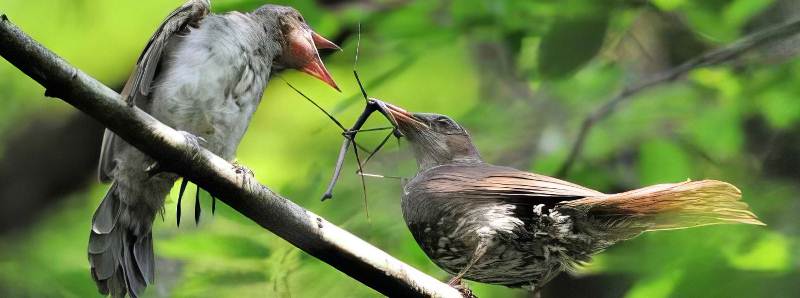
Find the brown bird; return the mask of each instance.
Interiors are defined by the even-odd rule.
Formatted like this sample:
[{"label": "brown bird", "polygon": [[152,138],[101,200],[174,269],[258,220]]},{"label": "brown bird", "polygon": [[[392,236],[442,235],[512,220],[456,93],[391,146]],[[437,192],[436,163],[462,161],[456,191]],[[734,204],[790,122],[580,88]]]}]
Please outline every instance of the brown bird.
[{"label": "brown bird", "polygon": [[486,163],[482,160],[467,131],[449,117],[437,114],[411,113],[390,105],[390,115],[410,144],[419,167],[417,175],[405,185],[402,200],[403,216],[413,236],[426,254],[440,267],[454,276],[450,285],[460,285],[461,278],[490,284],[537,289],[560,273],[590,260],[591,256],[620,241],[632,238],[646,231],[677,229],[716,224],[731,224],[738,223],[763,225],[740,198],[741,192],[732,185],[721,181],[707,180],[655,185],[617,194],[606,194],[575,184],[550,177]]}]

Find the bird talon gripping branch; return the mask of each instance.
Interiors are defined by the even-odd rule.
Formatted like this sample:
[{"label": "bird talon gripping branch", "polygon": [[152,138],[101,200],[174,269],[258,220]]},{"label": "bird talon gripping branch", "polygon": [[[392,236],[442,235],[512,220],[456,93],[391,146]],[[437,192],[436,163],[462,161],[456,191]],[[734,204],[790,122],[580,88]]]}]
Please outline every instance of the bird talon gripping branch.
[{"label": "bird talon gripping branch", "polygon": [[254,172],[245,166],[237,162],[239,161],[234,161],[232,164],[234,169],[237,174],[244,175],[250,177],[254,177]]}]

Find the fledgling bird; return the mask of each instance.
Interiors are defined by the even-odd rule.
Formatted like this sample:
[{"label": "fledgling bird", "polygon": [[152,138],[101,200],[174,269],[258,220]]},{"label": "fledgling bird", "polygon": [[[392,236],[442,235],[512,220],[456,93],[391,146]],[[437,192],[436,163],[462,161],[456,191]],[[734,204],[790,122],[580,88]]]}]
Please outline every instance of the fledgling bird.
[{"label": "fledgling bird", "polygon": [[559,179],[486,163],[482,160],[467,131],[449,117],[437,114],[409,113],[399,108],[390,107],[390,113],[402,134],[408,139],[419,167],[417,175],[405,185],[401,203],[404,218],[413,236],[426,254],[441,268],[455,276],[450,282],[455,286],[461,283],[461,278],[490,284],[537,289],[560,273],[590,260],[591,256],[620,241],[632,238],[646,231],[677,229],[706,225],[736,223],[763,225],[740,198],[741,192],[732,185],[721,181],[707,180],[655,185],[617,194],[606,194]]},{"label": "fledgling bird", "polygon": [[[317,48],[338,49],[336,45],[317,34],[307,25],[299,12],[289,6],[265,5],[249,13],[231,12],[224,14],[211,14],[209,0],[189,0],[170,14],[150,39],[122,92],[123,99],[149,113],[172,128],[182,131],[188,138],[227,160],[233,160],[237,148],[261,99],[272,72],[281,69],[299,69],[338,89],[319,57]],[[106,130],[99,165],[100,181],[113,183],[93,217],[88,249],[91,274],[101,293],[121,297],[129,293],[133,298],[141,295],[146,287],[155,281],[152,226],[156,213],[162,209],[166,197],[178,176],[171,173],[155,173],[151,167],[156,161]]]}]

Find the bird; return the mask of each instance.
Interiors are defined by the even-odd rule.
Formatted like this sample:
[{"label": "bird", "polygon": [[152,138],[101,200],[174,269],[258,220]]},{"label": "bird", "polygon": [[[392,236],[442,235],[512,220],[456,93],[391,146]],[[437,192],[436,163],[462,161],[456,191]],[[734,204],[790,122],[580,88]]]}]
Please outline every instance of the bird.
[{"label": "bird", "polygon": [[418,173],[403,186],[401,205],[403,217],[413,237],[428,257],[439,267],[454,276],[448,284],[463,290],[462,279],[536,291],[561,272],[570,271],[590,261],[591,256],[618,242],[633,238],[644,232],[677,229],[716,224],[741,224],[764,225],[741,199],[741,190],[726,182],[712,180],[690,181],[654,185],[616,194],[607,194],[556,178],[491,164],[483,161],[468,132],[447,115],[428,113],[410,113],[396,106],[388,105],[388,116],[408,141],[418,165]]},{"label": "bird", "polygon": [[[274,5],[264,5],[250,12],[210,13],[210,0],[189,0],[169,14],[147,43],[121,93],[121,97],[130,106],[138,107],[174,129],[181,131],[192,144],[201,146],[227,160],[231,161],[257,107],[272,73],[284,69],[297,69],[319,79],[334,89],[340,90],[320,59],[318,49],[340,49],[335,44],[313,31],[298,11],[290,7]],[[166,171],[159,171],[155,160],[106,130],[102,144],[98,173],[100,181],[112,184],[93,216],[88,245],[88,255],[91,275],[102,295],[140,297],[147,286],[155,283],[155,266],[151,228],[157,213],[163,209],[166,197],[179,177]]]}]

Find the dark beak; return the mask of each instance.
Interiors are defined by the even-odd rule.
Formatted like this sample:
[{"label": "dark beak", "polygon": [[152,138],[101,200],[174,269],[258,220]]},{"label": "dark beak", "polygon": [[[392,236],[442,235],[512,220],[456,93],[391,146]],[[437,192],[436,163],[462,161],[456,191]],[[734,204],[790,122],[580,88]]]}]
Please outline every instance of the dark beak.
[{"label": "dark beak", "polygon": [[429,128],[426,124],[417,119],[413,114],[400,107],[384,102],[386,111],[392,123],[401,130],[401,132],[411,127],[424,128]]}]

